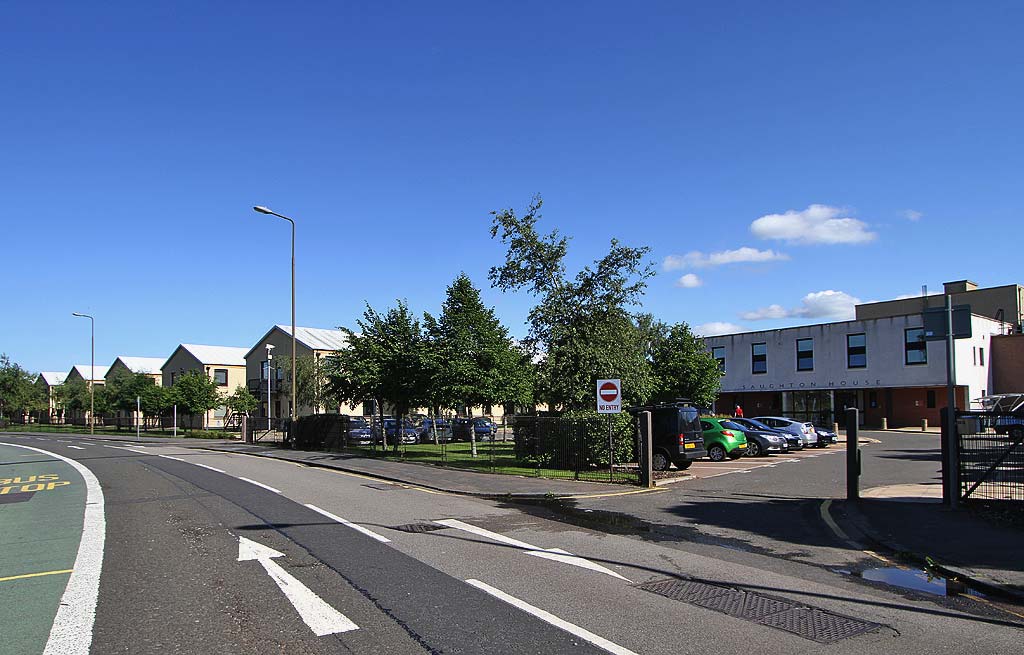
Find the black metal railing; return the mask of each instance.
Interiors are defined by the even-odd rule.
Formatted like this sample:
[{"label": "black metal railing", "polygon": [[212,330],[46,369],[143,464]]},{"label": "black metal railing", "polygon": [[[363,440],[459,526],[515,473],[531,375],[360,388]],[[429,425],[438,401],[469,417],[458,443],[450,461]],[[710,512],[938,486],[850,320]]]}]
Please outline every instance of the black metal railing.
[{"label": "black metal railing", "polygon": [[958,412],[956,423],[961,499],[968,500],[1007,501],[1024,502],[1024,413]]}]

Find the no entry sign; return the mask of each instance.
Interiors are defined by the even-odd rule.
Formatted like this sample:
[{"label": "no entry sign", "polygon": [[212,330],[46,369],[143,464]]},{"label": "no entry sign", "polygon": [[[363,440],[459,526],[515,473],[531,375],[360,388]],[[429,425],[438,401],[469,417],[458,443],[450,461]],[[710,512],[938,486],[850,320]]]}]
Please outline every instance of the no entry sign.
[{"label": "no entry sign", "polygon": [[596,395],[597,409],[598,413],[608,414],[621,413],[622,409],[621,392],[621,384],[619,379],[598,379],[596,386]]}]

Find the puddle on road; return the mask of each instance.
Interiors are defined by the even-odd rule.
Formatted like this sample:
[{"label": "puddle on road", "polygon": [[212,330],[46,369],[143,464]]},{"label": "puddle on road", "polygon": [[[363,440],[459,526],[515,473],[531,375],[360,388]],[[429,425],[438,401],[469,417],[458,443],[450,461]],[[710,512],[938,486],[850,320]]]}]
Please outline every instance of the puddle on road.
[{"label": "puddle on road", "polygon": [[[909,569],[894,567],[880,567],[865,570],[859,573],[852,573],[852,575],[867,580],[940,596],[951,596],[966,595],[983,598],[984,595],[968,587],[960,581],[953,580],[924,569]],[[838,570],[842,573],[850,575],[850,572],[843,570]]]}]

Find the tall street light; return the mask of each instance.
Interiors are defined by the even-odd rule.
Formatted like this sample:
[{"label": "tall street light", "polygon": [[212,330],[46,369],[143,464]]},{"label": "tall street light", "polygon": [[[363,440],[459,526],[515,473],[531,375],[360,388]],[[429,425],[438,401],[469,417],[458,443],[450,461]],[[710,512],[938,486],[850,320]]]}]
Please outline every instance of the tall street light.
[{"label": "tall street light", "polygon": [[293,219],[275,212],[266,207],[260,206],[253,206],[254,211],[278,217],[291,223],[291,335],[292,339],[291,350],[291,410],[293,414],[293,421],[297,416],[298,409],[296,399],[296,331],[295,308],[295,223]]},{"label": "tall street light", "polygon": [[90,427],[90,435],[94,435],[94,392],[95,370],[94,328],[94,317],[86,314],[73,312],[72,316],[87,318],[90,320],[91,328],[91,368],[89,385],[90,397],[90,417],[89,421]]}]

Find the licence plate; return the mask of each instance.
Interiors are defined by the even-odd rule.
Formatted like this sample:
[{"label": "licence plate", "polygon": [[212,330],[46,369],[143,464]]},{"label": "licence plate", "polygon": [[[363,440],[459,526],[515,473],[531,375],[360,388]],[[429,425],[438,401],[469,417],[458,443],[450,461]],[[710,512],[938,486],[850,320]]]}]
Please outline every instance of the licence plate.
[{"label": "licence plate", "polygon": [[738,447],[741,449],[743,449],[747,448],[747,444],[740,444]]},{"label": "licence plate", "polygon": [[685,443],[684,445],[684,449],[693,449],[697,446],[696,445],[695,443]]}]

